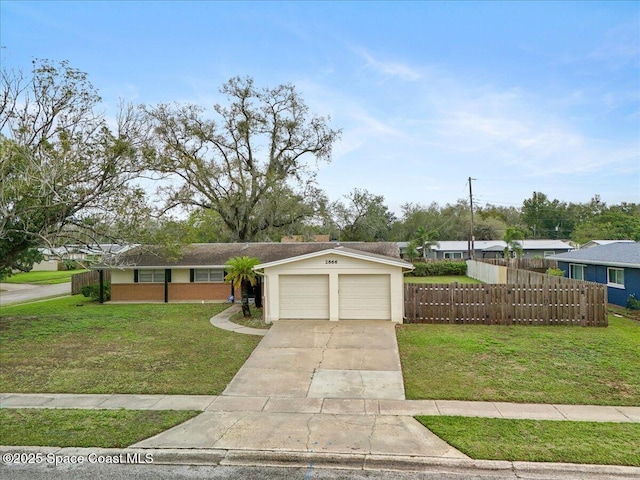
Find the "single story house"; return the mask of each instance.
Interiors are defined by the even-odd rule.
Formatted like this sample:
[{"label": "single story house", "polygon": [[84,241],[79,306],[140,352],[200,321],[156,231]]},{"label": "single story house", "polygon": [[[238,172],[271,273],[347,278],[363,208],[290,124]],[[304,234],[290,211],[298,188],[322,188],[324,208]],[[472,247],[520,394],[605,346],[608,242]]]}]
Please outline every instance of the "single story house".
[{"label": "single story house", "polygon": [[397,258],[377,254],[343,246],[332,248],[264,263],[254,268],[264,276],[264,318],[267,323],[284,319],[337,320],[389,320],[402,324],[404,315],[404,272],[412,270],[413,265]]},{"label": "single story house", "polygon": [[[521,240],[520,242],[523,248],[523,258],[534,258],[538,257],[542,258],[561,253],[569,252],[575,248],[562,240],[549,240]],[[457,259],[461,260],[470,258],[471,241],[438,241],[427,253],[427,258],[440,259]],[[503,240],[476,240],[474,243],[474,258],[478,259],[489,258],[503,258],[506,244]]]},{"label": "single story house", "polygon": [[38,248],[39,252],[43,255],[44,259],[40,262],[33,265],[33,271],[57,271],[60,267],[60,263],[66,260],[70,260],[85,264],[102,261],[111,256],[123,253],[134,246],[115,244],[95,244],[93,245],[69,245],[47,248]]},{"label": "single story house", "polygon": [[558,261],[558,268],[563,269],[566,277],[600,283],[607,285],[609,303],[625,306],[630,295],[640,299],[640,242],[612,242],[549,257]]},{"label": "single story house", "polygon": [[628,243],[632,243],[634,241],[632,240],[592,240],[582,245],[580,248],[590,248],[596,246],[602,245],[606,245],[612,243],[624,242]]},{"label": "single story house", "polygon": [[[305,243],[294,242],[290,243],[236,243],[192,244],[183,247],[178,255],[166,257],[159,248],[138,246],[126,252],[110,265],[95,265],[92,269],[111,271],[111,301],[169,302],[174,301],[225,301],[233,292],[232,286],[224,281],[226,262],[233,257],[246,256],[258,258],[262,262],[255,270],[264,276],[264,295],[268,322],[286,318],[313,318],[331,320],[354,318],[359,315],[363,318],[376,318],[402,322],[403,312],[403,271],[414,269],[412,265],[401,260],[397,244],[390,242],[321,242]],[[358,313],[346,313],[356,308]]]}]

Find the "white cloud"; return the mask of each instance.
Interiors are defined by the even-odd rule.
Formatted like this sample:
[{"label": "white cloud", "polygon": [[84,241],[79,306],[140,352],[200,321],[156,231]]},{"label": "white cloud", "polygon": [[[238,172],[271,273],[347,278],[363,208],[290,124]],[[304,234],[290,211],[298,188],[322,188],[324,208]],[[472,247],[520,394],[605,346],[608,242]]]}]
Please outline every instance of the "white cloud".
[{"label": "white cloud", "polygon": [[372,54],[361,48],[353,48],[352,50],[365,61],[364,70],[371,70],[385,77],[396,77],[406,81],[416,81],[421,79],[421,74],[416,70],[406,64],[393,61],[385,61],[375,58]]}]

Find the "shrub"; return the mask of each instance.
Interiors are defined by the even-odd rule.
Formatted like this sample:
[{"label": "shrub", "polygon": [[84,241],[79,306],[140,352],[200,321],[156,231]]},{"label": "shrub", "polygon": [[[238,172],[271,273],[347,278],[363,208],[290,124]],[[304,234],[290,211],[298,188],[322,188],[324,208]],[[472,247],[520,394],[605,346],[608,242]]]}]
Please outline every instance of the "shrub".
[{"label": "shrub", "polygon": [[632,310],[640,310],[640,300],[636,298],[635,294],[631,294],[628,298],[627,301],[626,308]]},{"label": "shrub", "polygon": [[[92,284],[81,287],[81,294],[86,297],[90,298],[94,301],[99,301],[100,295],[100,288],[99,284]],[[104,300],[106,301],[110,300],[111,296],[110,289],[110,283],[104,283]]]},{"label": "shrub", "polygon": [[79,268],[79,265],[77,261],[68,259],[64,259],[63,261],[58,264],[58,270],[63,271],[74,270]]},{"label": "shrub", "polygon": [[419,277],[453,275],[466,275],[467,267],[466,262],[462,261],[446,261],[442,262],[415,263],[413,272],[408,273],[409,276]]},{"label": "shrub", "polygon": [[564,277],[565,275],[564,271],[562,269],[556,268],[550,268],[546,270],[546,274],[548,275],[560,277]]}]

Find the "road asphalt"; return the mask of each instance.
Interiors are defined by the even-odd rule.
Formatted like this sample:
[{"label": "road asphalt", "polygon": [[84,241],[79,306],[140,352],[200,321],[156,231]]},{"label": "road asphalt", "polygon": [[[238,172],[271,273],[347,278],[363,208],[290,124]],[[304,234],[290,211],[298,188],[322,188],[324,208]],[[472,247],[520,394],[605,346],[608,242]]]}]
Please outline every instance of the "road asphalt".
[{"label": "road asphalt", "polygon": [[71,282],[49,285],[20,284],[0,283],[0,306],[4,306],[12,304],[39,300],[52,297],[71,295]]},{"label": "road asphalt", "polygon": [[[281,321],[271,326],[258,346],[221,395],[93,395],[0,393],[0,408],[164,409],[201,410],[201,414],[182,424],[117,452],[153,453],[154,463],[176,464],[304,466],[311,464],[335,468],[423,471],[433,469],[484,472],[535,472],[566,472],[568,478],[640,478],[640,468],[629,467],[484,461],[472,460],[433,434],[414,419],[414,415],[455,415],[479,417],[640,423],[640,407],[577,405],[551,405],[439,400],[405,400],[398,352],[393,323],[380,321]],[[58,455],[89,454],[97,449],[45,449],[41,447],[0,447],[2,453],[37,451],[51,451]],[[238,307],[234,306],[211,320],[212,325],[222,326]]]}]

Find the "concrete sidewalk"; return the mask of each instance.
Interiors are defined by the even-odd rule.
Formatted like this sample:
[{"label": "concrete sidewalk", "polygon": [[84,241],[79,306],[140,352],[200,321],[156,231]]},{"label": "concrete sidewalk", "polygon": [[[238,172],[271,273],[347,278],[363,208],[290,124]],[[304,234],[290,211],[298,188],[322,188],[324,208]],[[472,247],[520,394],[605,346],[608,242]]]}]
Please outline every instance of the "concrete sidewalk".
[{"label": "concrete sidewalk", "polygon": [[235,304],[210,319],[210,323],[214,326],[221,329],[235,332],[236,333],[263,336],[268,332],[268,329],[260,329],[243,326],[230,321],[230,318],[241,310],[241,304]]},{"label": "concrete sidewalk", "polygon": [[161,410],[193,410],[215,412],[261,412],[327,414],[411,416],[423,415],[545,420],[607,422],[640,423],[640,407],[632,406],[567,405],[559,404],[528,404],[501,402],[485,402],[442,400],[339,399],[333,398],[292,398],[249,396],[164,395],[102,394],[41,394],[1,393],[0,398],[0,408],[51,408]]}]

